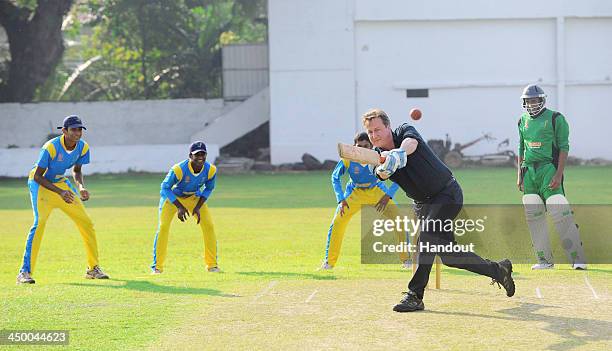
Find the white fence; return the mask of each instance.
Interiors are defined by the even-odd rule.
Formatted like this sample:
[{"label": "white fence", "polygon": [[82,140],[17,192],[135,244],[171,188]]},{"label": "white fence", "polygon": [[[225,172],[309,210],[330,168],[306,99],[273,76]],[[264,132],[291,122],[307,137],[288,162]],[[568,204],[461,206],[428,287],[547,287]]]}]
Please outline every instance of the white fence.
[{"label": "white fence", "polygon": [[236,107],[240,103],[226,103],[220,99],[209,100],[197,99],[179,99],[175,100],[144,100],[138,101],[55,103],[35,103],[25,104],[9,103],[0,105],[0,148],[5,148],[11,145],[19,147],[39,147],[47,140],[48,134],[57,132],[56,127],[60,125],[65,116],[75,114],[80,116],[87,128],[83,138],[93,146],[164,144],[185,144],[190,142],[192,135],[203,129],[206,124]]},{"label": "white fence", "polygon": [[[187,158],[189,151],[189,144],[174,144],[170,145],[133,145],[111,146],[91,146],[91,163],[82,167],[84,174],[103,173],[122,173],[130,171],[141,172],[154,172],[163,173],[168,171],[171,166]],[[16,149],[0,149],[0,176],[9,177],[26,177],[39,156],[40,148],[18,148]],[[219,149],[217,145],[207,145],[208,152],[207,161],[214,163],[219,154]]]},{"label": "white fence", "polygon": [[[98,173],[118,173],[130,171],[155,172],[165,172],[174,164],[188,157],[188,148],[194,136],[204,129],[206,124],[222,116],[240,104],[238,103],[226,103],[222,100],[182,99],[178,100],[158,100],[136,101],[63,103],[0,104],[0,176],[13,177],[22,177],[27,175],[37,158],[41,146],[48,138],[49,134],[58,132],[57,128],[66,115],[77,114],[82,118],[87,128],[83,137],[91,146],[91,164],[84,167],[85,174]],[[212,141],[206,144],[209,150],[208,160],[214,162],[219,153],[219,146]],[[226,133],[227,138],[233,137]]]}]

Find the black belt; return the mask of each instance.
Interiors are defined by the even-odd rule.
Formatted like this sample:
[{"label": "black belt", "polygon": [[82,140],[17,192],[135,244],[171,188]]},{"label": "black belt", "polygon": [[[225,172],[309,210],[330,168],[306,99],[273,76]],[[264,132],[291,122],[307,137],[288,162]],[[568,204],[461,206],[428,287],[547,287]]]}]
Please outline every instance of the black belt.
[{"label": "black belt", "polygon": [[417,203],[421,203],[427,200],[432,200],[430,199],[434,198],[451,185],[456,182],[456,179],[453,177],[451,177],[448,181],[439,191],[432,195],[425,196],[425,200],[423,201],[414,201]]}]

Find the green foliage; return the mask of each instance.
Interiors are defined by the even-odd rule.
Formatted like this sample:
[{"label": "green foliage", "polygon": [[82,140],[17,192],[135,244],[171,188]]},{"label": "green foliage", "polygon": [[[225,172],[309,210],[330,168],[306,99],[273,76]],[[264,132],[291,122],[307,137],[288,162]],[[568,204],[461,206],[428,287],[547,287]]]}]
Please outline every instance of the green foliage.
[{"label": "green foliage", "polygon": [[[213,1],[199,0],[164,1],[160,0],[90,0],[74,7],[74,16],[78,18],[89,18],[89,23],[83,25],[77,21],[66,29],[66,34],[81,43],[75,56],[80,56],[83,62],[101,55],[100,59],[84,69],[60,100],[103,100],[185,98],[195,97],[206,98],[221,96],[221,46],[233,43],[261,42],[266,40],[266,24],[259,19],[265,17],[265,4],[264,0],[250,1],[224,0]],[[60,92],[66,80],[75,69],[64,64],[39,92],[38,99],[43,100],[52,100],[60,98]]]},{"label": "green foliage", "polygon": [[37,4],[37,0],[17,0],[13,1],[15,4],[15,5],[21,8],[26,8],[32,11],[36,9]]}]

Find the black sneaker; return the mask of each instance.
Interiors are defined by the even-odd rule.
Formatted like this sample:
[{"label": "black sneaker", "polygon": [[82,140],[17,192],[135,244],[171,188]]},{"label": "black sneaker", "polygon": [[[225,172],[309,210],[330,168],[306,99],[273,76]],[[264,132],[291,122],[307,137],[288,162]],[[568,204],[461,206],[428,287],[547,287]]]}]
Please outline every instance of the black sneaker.
[{"label": "black sneaker", "polygon": [[507,297],[512,297],[515,293],[515,284],[511,274],[512,272],[512,264],[510,260],[504,259],[498,263],[500,270],[500,275],[499,279],[492,279],[491,285],[497,283],[501,290],[502,285],[506,291]]},{"label": "black sneaker", "polygon": [[405,296],[402,299],[399,304],[395,305],[393,309],[396,312],[412,312],[417,311],[424,310],[424,304],[422,300],[418,298],[414,292],[410,291],[408,292],[404,292]]}]

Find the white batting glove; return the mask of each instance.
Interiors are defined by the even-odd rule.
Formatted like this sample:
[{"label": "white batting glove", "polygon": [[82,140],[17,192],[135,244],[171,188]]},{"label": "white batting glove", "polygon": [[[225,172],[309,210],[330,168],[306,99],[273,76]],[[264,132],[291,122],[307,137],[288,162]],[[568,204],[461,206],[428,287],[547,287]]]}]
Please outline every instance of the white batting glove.
[{"label": "white batting glove", "polygon": [[389,177],[399,169],[405,167],[407,163],[407,155],[404,149],[399,148],[389,151],[385,151],[380,154],[385,157],[385,162],[377,167],[377,172],[385,179]]},{"label": "white batting glove", "polygon": [[389,178],[393,173],[394,172],[390,170],[390,162],[394,162],[387,156],[389,155],[389,151],[385,151],[381,152],[381,157],[385,157],[385,162],[377,166],[376,167],[376,173],[381,177],[379,178],[385,179]]}]

